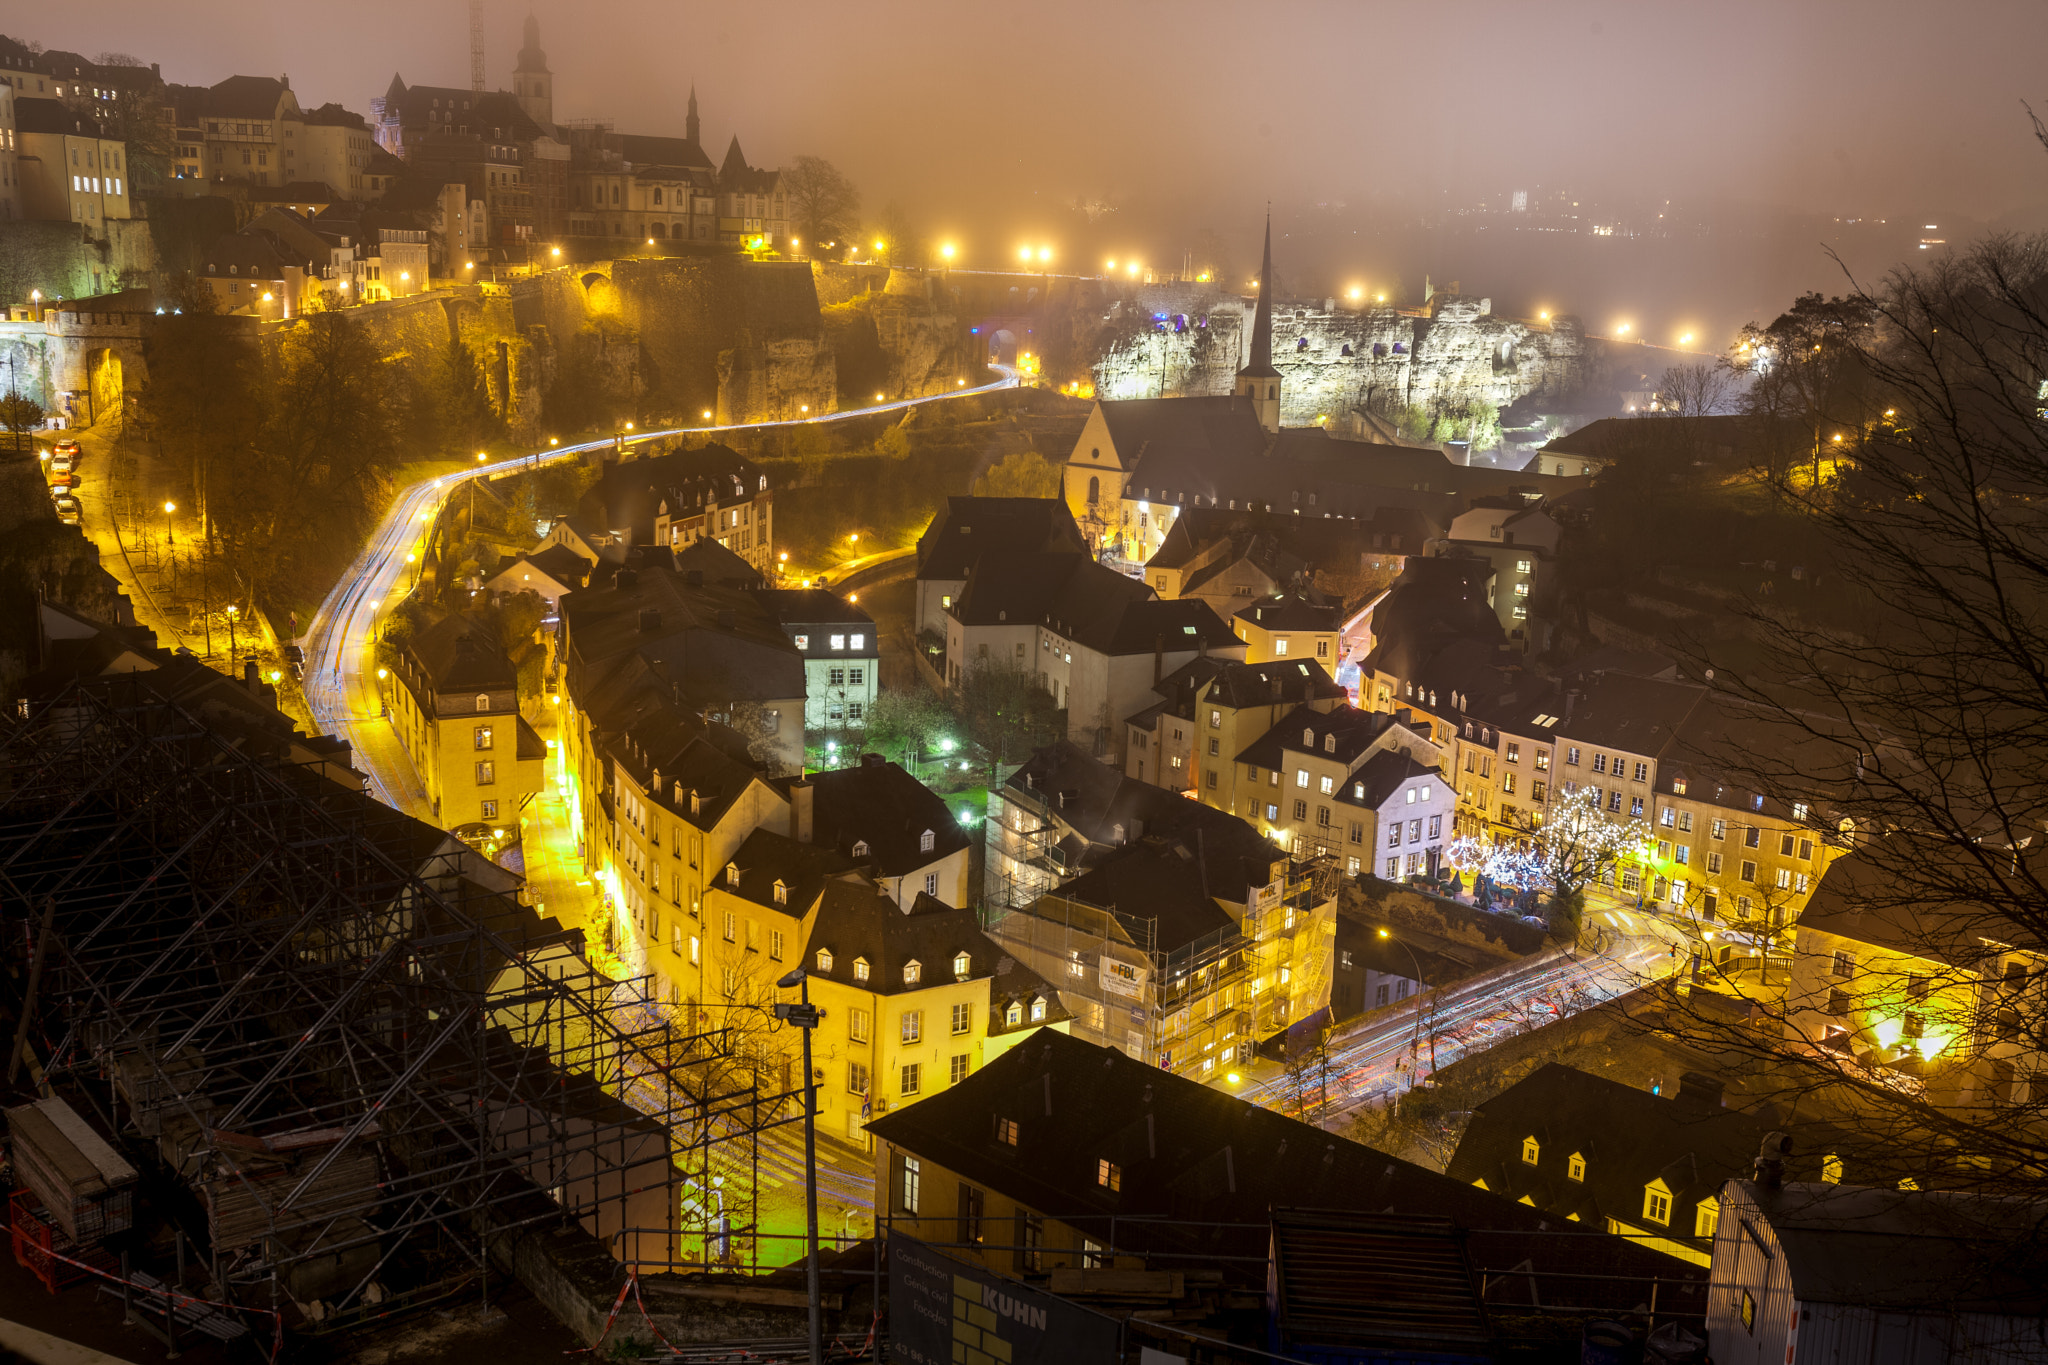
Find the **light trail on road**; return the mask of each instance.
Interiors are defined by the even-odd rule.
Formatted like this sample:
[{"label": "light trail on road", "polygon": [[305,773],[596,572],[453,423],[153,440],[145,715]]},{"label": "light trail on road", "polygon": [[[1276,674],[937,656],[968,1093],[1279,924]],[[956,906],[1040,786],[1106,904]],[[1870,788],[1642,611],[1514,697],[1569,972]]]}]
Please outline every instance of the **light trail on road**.
[{"label": "light trail on road", "polygon": [[661,429],[547,448],[427,479],[403,489],[352,565],[314,613],[305,633],[305,693],[316,722],[349,742],[369,776],[371,793],[394,807],[425,818],[425,793],[403,754],[391,759],[388,745],[367,743],[385,723],[370,650],[378,608],[404,590],[405,552],[432,523],[435,510],[469,480],[519,473],[605,449],[676,437],[808,426],[861,418],[1018,387],[1018,372],[1010,366],[990,365],[1004,377],[994,382],[948,393],[881,403],[820,416],[756,423]]}]

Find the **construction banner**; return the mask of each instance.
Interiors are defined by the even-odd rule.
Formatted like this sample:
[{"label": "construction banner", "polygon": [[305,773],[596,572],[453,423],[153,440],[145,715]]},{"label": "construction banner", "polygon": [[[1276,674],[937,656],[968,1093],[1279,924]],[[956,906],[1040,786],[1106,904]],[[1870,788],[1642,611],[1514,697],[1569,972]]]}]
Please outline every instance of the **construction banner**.
[{"label": "construction banner", "polygon": [[1119,1326],[1114,1320],[944,1254],[909,1236],[889,1233],[889,1336],[891,1360],[902,1365],[1108,1365],[1119,1358]]}]

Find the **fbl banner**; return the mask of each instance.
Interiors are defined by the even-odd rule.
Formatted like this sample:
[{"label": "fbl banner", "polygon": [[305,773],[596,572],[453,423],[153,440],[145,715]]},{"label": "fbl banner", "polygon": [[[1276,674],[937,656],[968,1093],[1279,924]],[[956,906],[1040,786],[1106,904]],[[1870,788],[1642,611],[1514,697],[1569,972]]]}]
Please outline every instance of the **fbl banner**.
[{"label": "fbl banner", "polygon": [[950,1257],[911,1237],[890,1233],[890,1358],[901,1365],[1107,1365],[1119,1357],[1119,1326],[1114,1320]]}]

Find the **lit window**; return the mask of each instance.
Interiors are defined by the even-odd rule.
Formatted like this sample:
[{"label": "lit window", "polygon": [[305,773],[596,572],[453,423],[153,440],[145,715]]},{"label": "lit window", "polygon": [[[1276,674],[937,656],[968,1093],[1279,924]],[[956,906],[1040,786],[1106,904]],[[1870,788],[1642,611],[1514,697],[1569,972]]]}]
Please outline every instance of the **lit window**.
[{"label": "lit window", "polygon": [[994,1137],[997,1142],[1014,1147],[1018,1146],[1019,1138],[1019,1125],[1015,1119],[998,1117],[994,1121]]},{"label": "lit window", "polygon": [[900,1019],[900,1040],[905,1043],[915,1043],[921,1041],[922,1033],[922,1011],[913,1010],[904,1012]]},{"label": "lit window", "polygon": [[933,830],[925,829],[920,836],[920,852],[932,852],[935,847],[935,834]]},{"label": "lit window", "polygon": [[971,969],[971,959],[969,954],[961,951],[953,960],[953,968],[956,978],[964,979],[970,975]]},{"label": "lit window", "polygon": [[1121,1179],[1121,1171],[1119,1166],[1105,1158],[1098,1160],[1097,1180],[1098,1186],[1112,1192],[1120,1191]]},{"label": "lit window", "polygon": [[1568,1160],[1568,1178],[1574,1181],[1583,1182],[1585,1178],[1586,1164],[1582,1155],[1578,1153],[1572,1153]]},{"label": "lit window", "polygon": [[821,948],[816,955],[817,970],[821,973],[828,974],[833,970],[833,956],[829,950]]},{"label": "lit window", "polygon": [[919,984],[921,977],[921,963],[914,959],[905,963],[903,970],[903,980],[906,985],[912,985]]},{"label": "lit window", "polygon": [[955,1036],[967,1034],[971,1029],[972,1005],[968,1003],[961,1003],[951,1006],[950,1023],[950,1031]]},{"label": "lit window", "polygon": [[1540,1145],[1535,1137],[1525,1137],[1522,1147],[1522,1160],[1525,1164],[1534,1165],[1538,1164],[1540,1153]]},{"label": "lit window", "polygon": [[854,979],[858,982],[866,982],[870,975],[870,966],[864,958],[856,958],[854,962]]},{"label": "lit window", "polygon": [[1041,1022],[1045,1019],[1047,1009],[1044,997],[1034,997],[1031,1003],[1030,1012],[1030,1017],[1033,1022]]},{"label": "lit window", "polygon": [[1696,1209],[1694,1236],[1700,1238],[1711,1238],[1715,1236],[1718,1225],[1719,1209],[1717,1201],[1711,1198],[1700,1203]]},{"label": "lit window", "polygon": [[1649,1221],[1662,1225],[1668,1225],[1670,1217],[1670,1197],[1669,1192],[1653,1186],[1646,1189],[1643,1210],[1643,1216]]}]

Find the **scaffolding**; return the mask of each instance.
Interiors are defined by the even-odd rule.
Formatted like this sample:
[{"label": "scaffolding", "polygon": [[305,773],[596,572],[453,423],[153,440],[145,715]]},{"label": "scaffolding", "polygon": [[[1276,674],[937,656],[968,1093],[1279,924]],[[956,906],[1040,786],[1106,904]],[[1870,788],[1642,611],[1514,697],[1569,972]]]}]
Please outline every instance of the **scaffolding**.
[{"label": "scaffolding", "polygon": [[[507,878],[457,841],[268,748],[270,735],[198,718],[137,673],[75,681],[16,706],[0,731],[0,927],[28,970],[14,1059],[144,1151],[197,1197],[195,1238],[219,1288],[243,1301],[320,1300],[326,1322],[488,1281],[491,1245],[525,1225],[579,1223],[626,1260],[730,1259],[731,1223],[688,1225],[686,1188],[718,1169],[758,1168],[761,1133],[802,1117],[802,1095],[730,1065],[729,1029],[684,1032],[647,998],[645,981],[614,982],[588,967],[576,939],[518,902]],[[618,1239],[620,1229],[666,1229]]]}]

